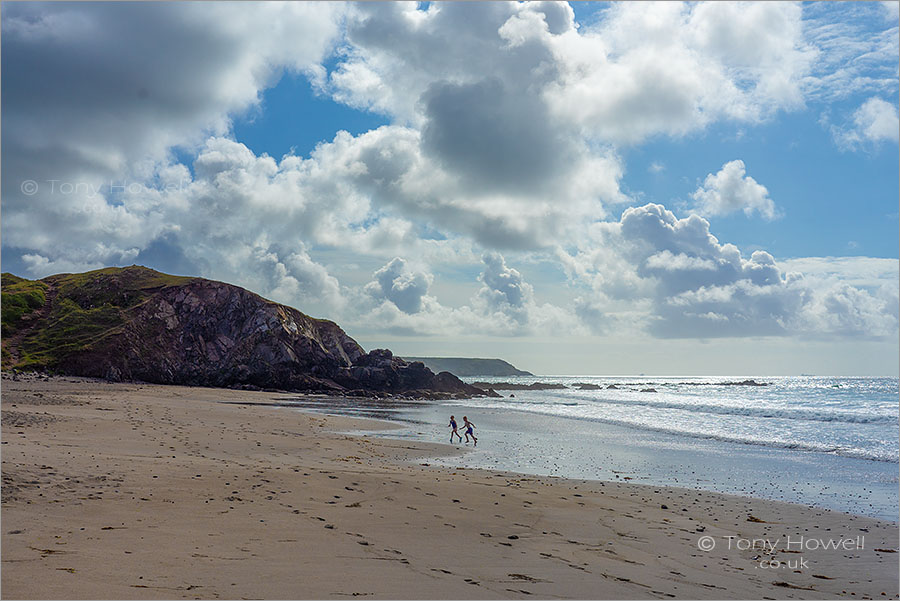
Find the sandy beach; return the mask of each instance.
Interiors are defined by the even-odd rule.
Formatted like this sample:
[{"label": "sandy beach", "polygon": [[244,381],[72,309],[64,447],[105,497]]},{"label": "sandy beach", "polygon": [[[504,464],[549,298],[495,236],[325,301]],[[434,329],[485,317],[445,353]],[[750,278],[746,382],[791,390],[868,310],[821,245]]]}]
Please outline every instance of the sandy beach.
[{"label": "sandy beach", "polygon": [[76,378],[4,377],[2,388],[2,598],[488,598],[752,598],[898,598],[898,524],[796,505],[683,489],[520,475],[502,472],[440,468],[429,464],[429,457],[464,451],[448,446],[347,434],[351,429],[391,427],[384,423],[314,415],[268,405],[297,395],[198,388],[110,383]]}]

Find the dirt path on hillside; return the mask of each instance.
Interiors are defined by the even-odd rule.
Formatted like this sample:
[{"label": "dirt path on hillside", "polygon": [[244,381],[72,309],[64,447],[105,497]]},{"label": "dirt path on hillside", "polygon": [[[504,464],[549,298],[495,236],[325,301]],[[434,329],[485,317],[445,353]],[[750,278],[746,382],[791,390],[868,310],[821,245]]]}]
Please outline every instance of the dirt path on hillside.
[{"label": "dirt path on hillside", "polygon": [[41,307],[25,315],[21,319],[22,325],[17,332],[2,341],[3,348],[8,351],[11,357],[10,368],[18,364],[21,358],[21,343],[34,329],[36,325],[48,317],[59,290],[54,285],[47,283],[47,289],[45,292],[45,302]]}]

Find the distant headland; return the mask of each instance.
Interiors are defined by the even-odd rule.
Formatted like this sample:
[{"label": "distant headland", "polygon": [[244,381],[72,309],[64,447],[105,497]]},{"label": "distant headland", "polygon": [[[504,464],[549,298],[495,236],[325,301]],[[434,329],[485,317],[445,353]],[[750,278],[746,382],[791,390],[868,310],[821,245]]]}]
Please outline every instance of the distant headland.
[{"label": "distant headland", "polygon": [[504,376],[534,376],[531,372],[521,370],[504,360],[491,358],[430,357],[404,357],[408,362],[419,361],[423,363],[434,372],[448,371],[460,377],[483,376],[499,377]]}]

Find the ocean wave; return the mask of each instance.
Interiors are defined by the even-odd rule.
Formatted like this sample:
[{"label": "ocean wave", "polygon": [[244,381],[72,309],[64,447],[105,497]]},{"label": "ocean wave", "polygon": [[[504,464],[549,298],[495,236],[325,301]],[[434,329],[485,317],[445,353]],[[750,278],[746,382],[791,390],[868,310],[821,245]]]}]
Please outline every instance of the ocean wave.
[{"label": "ocean wave", "polygon": [[721,434],[654,425],[628,420],[590,416],[581,416],[549,411],[536,408],[530,410],[526,404],[512,407],[508,404],[494,403],[479,404],[479,408],[510,409],[535,414],[601,423],[694,438],[758,446],[832,454],[840,456],[892,463],[900,463],[900,458],[894,450],[866,449],[830,444],[801,441],[767,439],[745,436]]},{"label": "ocean wave", "polygon": [[[666,409],[676,409],[701,413],[769,418],[775,418],[824,422],[837,422],[863,424],[874,423],[897,423],[898,415],[870,415],[859,413],[803,408],[789,408],[755,407],[749,406],[741,407],[703,403],[676,402],[670,401],[649,399],[644,397],[632,399],[619,399],[604,397],[587,397],[583,399],[593,404],[611,404],[623,406],[642,406]],[[568,400],[559,404],[571,404]]]}]

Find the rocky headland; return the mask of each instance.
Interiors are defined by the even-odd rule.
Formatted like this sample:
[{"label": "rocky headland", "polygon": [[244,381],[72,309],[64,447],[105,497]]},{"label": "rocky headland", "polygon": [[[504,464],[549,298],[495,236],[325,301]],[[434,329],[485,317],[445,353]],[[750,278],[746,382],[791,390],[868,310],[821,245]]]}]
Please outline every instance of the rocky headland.
[{"label": "rocky headland", "polygon": [[332,321],[313,318],[293,308],[270,301],[238,286],[200,278],[173,276],[134,265],[126,268],[108,268],[80,274],[58,274],[34,281],[3,273],[3,368],[150,383],[295,391],[312,391],[359,396],[401,394],[434,398],[483,396],[484,392],[459,380],[449,372],[434,373],[421,362],[408,362],[384,348],[367,352]]}]

